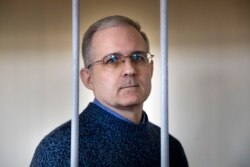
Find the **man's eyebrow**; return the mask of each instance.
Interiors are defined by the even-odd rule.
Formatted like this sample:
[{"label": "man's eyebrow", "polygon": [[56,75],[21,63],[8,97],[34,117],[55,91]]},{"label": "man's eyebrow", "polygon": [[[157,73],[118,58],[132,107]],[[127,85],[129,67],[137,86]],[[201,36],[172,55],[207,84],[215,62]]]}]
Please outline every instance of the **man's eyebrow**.
[{"label": "man's eyebrow", "polygon": [[[130,55],[134,53],[145,53],[148,51],[140,50],[133,50],[135,51],[131,51],[128,55]],[[106,56],[110,55],[115,54],[126,56],[128,56],[121,53],[122,52],[116,51],[118,52],[114,52],[104,55]]]},{"label": "man's eyebrow", "polygon": [[112,55],[124,55],[119,52],[111,52],[113,53],[109,53],[105,55],[104,56],[104,57]]}]

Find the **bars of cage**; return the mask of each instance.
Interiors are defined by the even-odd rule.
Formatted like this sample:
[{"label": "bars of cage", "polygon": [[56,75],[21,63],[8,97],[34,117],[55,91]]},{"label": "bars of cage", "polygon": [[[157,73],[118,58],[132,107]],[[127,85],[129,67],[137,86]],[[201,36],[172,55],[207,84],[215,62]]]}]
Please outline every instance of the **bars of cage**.
[{"label": "bars of cage", "polygon": [[79,139],[79,0],[72,0],[72,55],[73,59],[72,72],[73,72],[72,77],[72,105],[72,110],[71,129],[71,153],[70,166],[73,167],[78,167],[78,159]]},{"label": "bars of cage", "polygon": [[161,0],[160,3],[160,45],[161,65],[161,166],[164,167],[169,167],[169,147],[168,118],[168,33],[167,12],[167,0]]},{"label": "bars of cage", "polygon": [[[160,0],[160,34],[161,40],[160,38],[161,58],[161,93],[161,118],[162,116],[161,125],[161,167],[169,167],[169,148],[168,125],[168,50],[167,15],[167,0]],[[73,96],[72,111],[71,134],[71,167],[78,167],[78,157],[79,139],[78,141],[79,135],[79,77],[79,0],[72,0],[72,43],[73,65]]]}]

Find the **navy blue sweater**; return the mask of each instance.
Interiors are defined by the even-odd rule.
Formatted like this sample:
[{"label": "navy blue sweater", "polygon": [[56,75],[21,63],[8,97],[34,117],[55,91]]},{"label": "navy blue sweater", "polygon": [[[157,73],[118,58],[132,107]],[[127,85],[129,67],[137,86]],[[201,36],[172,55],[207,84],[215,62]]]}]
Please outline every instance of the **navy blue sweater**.
[{"label": "navy blue sweater", "polygon": [[[105,111],[99,107],[92,103],[90,103],[86,109],[79,115],[79,167],[156,167],[160,167],[160,128],[149,122],[147,116],[145,123],[136,125],[122,120]],[[33,167],[70,167],[70,154],[71,122],[69,121],[57,128],[49,134],[41,141],[36,150],[30,166]],[[183,167],[187,166],[187,161],[183,150],[179,142],[170,135],[170,165]]]}]

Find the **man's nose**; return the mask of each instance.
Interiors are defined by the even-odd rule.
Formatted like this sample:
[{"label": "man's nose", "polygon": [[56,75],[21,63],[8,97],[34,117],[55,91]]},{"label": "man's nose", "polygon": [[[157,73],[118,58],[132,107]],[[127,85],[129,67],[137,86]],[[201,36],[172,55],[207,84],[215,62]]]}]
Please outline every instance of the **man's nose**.
[{"label": "man's nose", "polygon": [[125,59],[123,63],[123,76],[134,76],[136,74],[136,70],[135,65],[130,59],[130,57],[125,57]]}]

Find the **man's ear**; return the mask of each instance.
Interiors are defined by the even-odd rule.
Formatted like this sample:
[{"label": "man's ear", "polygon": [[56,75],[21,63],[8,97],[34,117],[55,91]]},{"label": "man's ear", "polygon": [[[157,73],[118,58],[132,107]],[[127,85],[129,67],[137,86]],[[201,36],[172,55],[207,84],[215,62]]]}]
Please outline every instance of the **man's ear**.
[{"label": "man's ear", "polygon": [[82,81],[82,82],[85,86],[87,88],[91,90],[93,90],[92,75],[90,70],[86,68],[82,68],[80,71],[80,77]]},{"label": "man's ear", "polygon": [[150,62],[150,67],[151,77],[152,79],[154,68],[154,62],[152,62],[154,61]]}]

